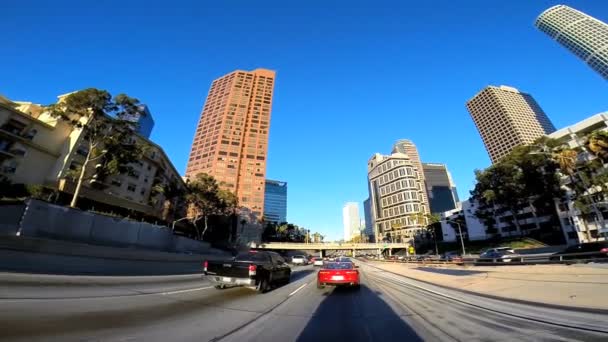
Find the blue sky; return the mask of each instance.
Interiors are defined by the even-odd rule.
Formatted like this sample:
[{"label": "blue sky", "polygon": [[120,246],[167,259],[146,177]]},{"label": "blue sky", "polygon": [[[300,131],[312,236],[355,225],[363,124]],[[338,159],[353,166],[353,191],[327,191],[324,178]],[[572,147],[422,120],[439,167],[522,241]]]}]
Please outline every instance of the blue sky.
[{"label": "blue sky", "polygon": [[124,92],[148,104],[157,122],[151,138],[164,148],[180,172],[184,171],[197,120],[212,80],[235,69],[269,68],[277,71],[270,134],[268,177],[289,182],[288,220],[336,239],[341,237],[341,208],[345,202],[366,199],[366,162],[374,152],[389,153],[394,140],[407,137],[416,143],[423,161],[447,163],[463,200],[474,185],[473,169],[489,166],[489,159],[464,103],[486,85],[510,85],[533,95],[558,128],[606,110],[606,82],[576,57],[533,27],[534,20],[544,9],[561,2],[608,22],[608,2],[604,0],[586,1],[302,1],[170,1],[6,1],[0,7],[3,14],[0,93],[12,99],[46,103],[54,102],[57,95],[87,87],[106,89],[114,94]]}]

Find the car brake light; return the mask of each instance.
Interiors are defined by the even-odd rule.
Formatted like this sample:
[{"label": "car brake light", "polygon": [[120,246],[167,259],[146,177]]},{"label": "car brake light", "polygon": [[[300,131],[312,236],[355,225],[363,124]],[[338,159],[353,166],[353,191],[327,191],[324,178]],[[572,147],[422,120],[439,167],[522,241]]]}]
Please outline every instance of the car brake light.
[{"label": "car brake light", "polygon": [[249,265],[249,276],[255,276],[257,272],[257,266],[255,265]]},{"label": "car brake light", "polygon": [[319,274],[327,274],[331,272],[325,271],[320,271]]},{"label": "car brake light", "polygon": [[203,264],[203,268],[204,272],[207,272],[208,266],[208,261],[205,260]]},{"label": "car brake light", "polygon": [[358,271],[356,270],[352,270],[354,271],[346,271],[346,274],[358,274]]},{"label": "car brake light", "polygon": [[600,253],[608,253],[608,248],[602,248],[600,251]]}]

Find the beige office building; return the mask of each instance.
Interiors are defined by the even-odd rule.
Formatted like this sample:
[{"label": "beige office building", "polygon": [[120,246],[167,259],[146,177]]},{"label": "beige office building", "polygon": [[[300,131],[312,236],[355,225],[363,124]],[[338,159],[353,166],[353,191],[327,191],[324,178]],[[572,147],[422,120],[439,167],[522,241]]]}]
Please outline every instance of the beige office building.
[{"label": "beige office building", "polygon": [[411,216],[420,213],[425,214],[430,213],[424,200],[425,188],[420,175],[416,170],[415,165],[407,154],[397,152],[390,155],[375,154],[368,160],[368,178],[370,186],[370,207],[374,225],[374,234],[379,242],[385,239],[395,242],[408,242],[417,235],[421,233],[427,222],[419,222]]},{"label": "beige office building", "polygon": [[529,94],[523,93],[515,88],[506,86],[488,86],[481,91],[465,104],[472,117],[484,143],[492,163],[496,163],[503,157],[510,153],[515,146],[531,143],[540,137],[555,131],[555,127],[534,99]]},{"label": "beige office building", "polygon": [[[0,174],[14,184],[39,185],[46,186],[70,194],[74,192],[75,185],[72,174],[82,166],[88,151],[81,129],[72,126],[45,113],[42,106],[29,102],[12,101],[0,95]],[[156,185],[166,185],[170,183],[185,190],[185,184],[161,147],[142,136],[135,135],[141,144],[146,145],[146,153],[141,159],[132,163],[133,171],[128,174],[120,174],[109,176],[101,182],[88,181],[84,183],[81,193],[82,198],[112,206],[129,209],[161,218],[165,201],[164,195],[153,191]],[[87,171],[93,174],[95,166],[91,162]]]},{"label": "beige office building", "polygon": [[[412,141],[405,139],[399,139],[393,146],[392,153],[399,153],[406,154],[409,158],[420,181],[426,188],[426,184],[424,171],[423,167],[416,145]],[[431,212],[429,204],[428,193],[427,195],[426,191],[422,193],[423,201],[423,205],[427,214]]]},{"label": "beige office building", "polygon": [[196,129],[186,170],[186,177],[193,178],[199,173],[206,173],[213,176],[222,187],[235,193],[241,206],[249,209],[253,217],[261,218],[264,211],[264,196],[266,173],[268,140],[275,72],[264,68],[251,71],[238,70],[217,79],[212,83]]}]

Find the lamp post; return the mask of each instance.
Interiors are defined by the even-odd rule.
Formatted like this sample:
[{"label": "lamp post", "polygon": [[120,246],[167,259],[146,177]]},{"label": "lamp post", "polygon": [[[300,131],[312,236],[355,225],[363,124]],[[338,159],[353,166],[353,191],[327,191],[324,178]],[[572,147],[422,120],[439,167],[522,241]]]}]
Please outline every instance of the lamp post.
[{"label": "lamp post", "polygon": [[460,223],[456,221],[452,220],[440,220],[441,223],[441,221],[446,222],[451,222],[456,224],[457,225],[460,237],[461,246],[462,250],[462,256],[464,257],[466,254],[466,252],[463,237]]}]

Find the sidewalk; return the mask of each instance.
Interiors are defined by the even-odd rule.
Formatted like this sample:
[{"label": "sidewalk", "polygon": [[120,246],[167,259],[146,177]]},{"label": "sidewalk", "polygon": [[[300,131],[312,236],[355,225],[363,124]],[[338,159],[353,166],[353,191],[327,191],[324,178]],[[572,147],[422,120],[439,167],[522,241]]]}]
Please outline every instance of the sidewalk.
[{"label": "sidewalk", "polygon": [[608,267],[595,267],[587,265],[525,265],[519,266],[479,266],[427,265],[377,262],[369,261],[371,265],[415,279],[464,290],[513,299],[557,305],[602,309],[608,308]]}]

